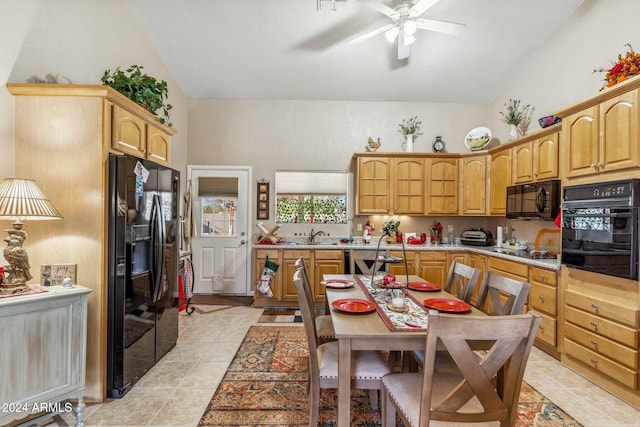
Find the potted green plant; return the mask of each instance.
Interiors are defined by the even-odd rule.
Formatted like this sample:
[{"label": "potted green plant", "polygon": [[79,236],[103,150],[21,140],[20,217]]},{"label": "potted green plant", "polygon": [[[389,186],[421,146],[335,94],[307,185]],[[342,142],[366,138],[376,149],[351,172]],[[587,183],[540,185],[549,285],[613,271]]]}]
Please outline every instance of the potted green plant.
[{"label": "potted green plant", "polygon": [[102,83],[111,87],[142,106],[155,115],[160,108],[164,117],[158,117],[160,123],[165,123],[169,126],[173,126],[169,121],[172,104],[165,104],[165,101],[168,97],[168,90],[166,81],[157,79],[142,72],[143,66],[133,65],[123,72],[118,66],[113,72],[110,70],[106,70],[101,79]]}]

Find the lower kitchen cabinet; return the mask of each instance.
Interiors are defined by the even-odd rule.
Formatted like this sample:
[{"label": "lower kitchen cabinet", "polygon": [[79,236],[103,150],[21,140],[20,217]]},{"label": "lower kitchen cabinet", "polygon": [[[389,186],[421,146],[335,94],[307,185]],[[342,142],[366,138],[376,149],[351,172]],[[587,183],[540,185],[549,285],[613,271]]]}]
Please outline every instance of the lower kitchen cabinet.
[{"label": "lower kitchen cabinet", "polygon": [[429,282],[442,285],[444,286],[447,276],[448,268],[447,251],[422,251],[419,253],[418,274],[419,276]]},{"label": "lower kitchen cabinet", "polygon": [[416,271],[416,259],[417,259],[415,251],[389,251],[389,256],[392,257],[402,258],[405,259],[406,263],[390,263],[388,266],[388,272],[393,275],[397,276],[398,280],[405,282],[407,280],[400,277],[407,276],[407,270],[409,275],[414,275]]},{"label": "lower kitchen cabinet", "polygon": [[638,332],[640,313],[636,308],[623,306],[615,301],[602,299],[569,289],[565,293],[565,313],[563,361],[579,364],[579,372],[586,373],[588,378],[602,379],[605,383],[613,381],[634,392],[638,400],[638,352],[639,336]]},{"label": "lower kitchen cabinet", "polygon": [[480,278],[471,298],[471,302],[474,306],[477,300],[479,289],[483,279],[485,273],[488,269],[488,263],[489,257],[486,255],[475,253],[471,253],[469,256],[469,265],[474,268],[478,268],[480,271]]},{"label": "lower kitchen cabinet", "polygon": [[557,302],[557,275],[555,271],[544,269],[537,267],[530,267],[529,272],[529,281],[531,285],[529,296],[529,310],[534,311],[541,316],[542,321],[538,332],[536,336],[536,343],[538,347],[542,348],[549,354],[558,359],[560,358],[560,353],[558,349],[557,335],[557,317],[558,313]]},{"label": "lower kitchen cabinet", "polygon": [[271,261],[277,263],[279,267],[271,283],[273,297],[267,297],[258,290],[254,290],[254,306],[258,307],[277,306],[289,306],[293,307],[298,305],[298,300],[293,279],[293,275],[296,269],[295,263],[299,257],[303,258],[308,273],[314,287],[314,302],[319,305],[325,300],[324,288],[320,283],[324,274],[344,274],[344,254],[342,250],[309,250],[287,249],[257,249],[254,254],[255,264],[255,284],[259,280],[267,258]]}]

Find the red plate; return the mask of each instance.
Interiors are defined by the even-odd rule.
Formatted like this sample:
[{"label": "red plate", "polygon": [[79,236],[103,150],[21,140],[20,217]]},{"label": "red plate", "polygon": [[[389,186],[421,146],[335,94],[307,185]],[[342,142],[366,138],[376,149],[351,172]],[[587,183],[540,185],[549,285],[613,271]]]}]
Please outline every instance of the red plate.
[{"label": "red plate", "polygon": [[418,291],[433,292],[442,290],[440,285],[439,285],[427,282],[410,282],[408,285],[409,289],[410,289]]},{"label": "red plate", "polygon": [[353,287],[355,285],[353,281],[347,280],[335,279],[337,280],[324,280],[320,282],[323,285],[328,288],[340,289],[349,288]]},{"label": "red plate", "polygon": [[343,312],[350,313],[368,313],[376,310],[376,304],[366,300],[358,299],[340,299],[332,302],[332,306],[336,309]]},{"label": "red plate", "polygon": [[430,299],[427,299],[424,301],[424,305],[429,308],[435,309],[443,312],[460,313],[467,312],[471,310],[471,306],[465,302],[457,300],[442,298],[434,298]]}]

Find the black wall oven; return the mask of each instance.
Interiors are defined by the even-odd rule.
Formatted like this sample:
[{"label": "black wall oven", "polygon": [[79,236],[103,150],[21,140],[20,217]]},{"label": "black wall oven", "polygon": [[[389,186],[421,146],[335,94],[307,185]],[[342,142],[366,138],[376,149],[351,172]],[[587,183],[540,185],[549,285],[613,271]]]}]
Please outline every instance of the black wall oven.
[{"label": "black wall oven", "polygon": [[621,181],[570,186],[563,188],[562,223],[562,263],[570,267],[603,274],[637,280],[638,276],[638,206],[640,206],[640,179],[630,179]]}]

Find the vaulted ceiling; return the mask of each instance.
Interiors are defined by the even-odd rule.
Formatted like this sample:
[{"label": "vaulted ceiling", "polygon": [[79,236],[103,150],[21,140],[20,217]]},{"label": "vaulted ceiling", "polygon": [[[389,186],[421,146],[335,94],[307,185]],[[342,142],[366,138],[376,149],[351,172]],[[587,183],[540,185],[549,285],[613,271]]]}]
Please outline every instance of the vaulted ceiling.
[{"label": "vaulted ceiling", "polygon": [[[566,22],[583,0],[441,0],[423,13],[420,17],[466,24],[465,30],[459,36],[418,29],[408,60],[397,60],[397,45],[388,43],[383,33],[359,43],[347,43],[356,36],[391,22],[390,18],[356,0],[336,0],[336,10],[325,0],[319,11],[317,0],[128,0],[131,9],[186,96],[191,98],[343,100],[487,103],[494,99],[527,57],[541,47]],[[379,0],[390,7],[398,6],[402,0]]]}]

